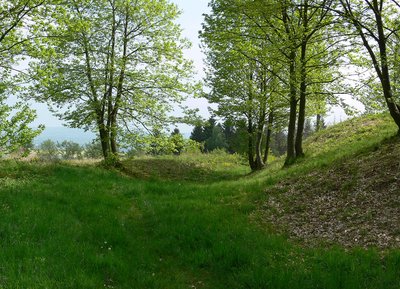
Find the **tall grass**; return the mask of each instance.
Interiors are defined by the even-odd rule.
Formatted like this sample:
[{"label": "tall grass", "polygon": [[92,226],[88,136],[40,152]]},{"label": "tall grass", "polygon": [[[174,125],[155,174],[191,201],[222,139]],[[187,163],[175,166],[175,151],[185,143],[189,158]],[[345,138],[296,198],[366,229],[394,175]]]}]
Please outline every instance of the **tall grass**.
[{"label": "tall grass", "polygon": [[[258,223],[252,216],[258,200],[265,199],[264,188],[287,177],[299,177],[304,170],[320,169],[324,153],[318,156],[308,156],[310,161],[315,157],[312,166],[306,159],[289,169],[281,170],[279,163],[264,172],[249,175],[249,169],[235,157],[209,155],[204,157],[190,156],[134,160],[126,163],[128,171],[123,174],[92,166],[75,166],[60,164],[20,163],[9,161],[0,163],[0,288],[208,288],[212,289],[225,288],[352,288],[400,288],[400,250],[383,251],[355,249],[348,251],[339,247],[319,248],[304,247],[270,231],[267,224]],[[353,155],[364,145],[350,141],[358,148],[347,145],[340,157]],[[364,146],[369,147],[381,140],[372,140]],[[161,168],[153,165],[163,164]]]}]

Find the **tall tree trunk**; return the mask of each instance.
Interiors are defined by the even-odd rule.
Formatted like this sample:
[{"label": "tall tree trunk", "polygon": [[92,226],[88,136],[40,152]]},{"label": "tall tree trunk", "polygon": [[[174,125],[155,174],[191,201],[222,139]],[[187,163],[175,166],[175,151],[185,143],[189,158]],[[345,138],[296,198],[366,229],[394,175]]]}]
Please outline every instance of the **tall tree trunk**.
[{"label": "tall tree trunk", "polygon": [[288,127],[287,146],[287,154],[285,162],[285,166],[291,165],[295,160],[295,136],[296,128],[297,106],[296,88],[295,63],[296,53],[293,48],[290,54],[291,61],[290,59],[290,72],[289,70],[290,76],[290,102],[289,123]]},{"label": "tall tree trunk", "polygon": [[282,19],[285,26],[285,30],[288,40],[291,45],[288,59],[289,63],[289,76],[290,96],[289,94],[290,102],[289,122],[288,126],[287,147],[287,154],[284,166],[288,166],[292,164],[295,160],[295,142],[296,124],[297,110],[296,73],[296,46],[294,37],[293,37],[291,28],[289,24],[289,17],[288,12],[290,1],[285,1],[282,12]]},{"label": "tall tree trunk", "polygon": [[113,0],[108,3],[111,5],[112,11],[111,34],[111,45],[109,53],[109,67],[106,68],[109,76],[108,81],[108,89],[106,94],[107,106],[107,124],[106,124],[109,135],[108,137],[109,139],[110,153],[116,155],[117,150],[116,145],[116,129],[112,126],[115,126],[116,116],[114,113],[115,107],[114,109],[113,92],[114,84],[115,62],[115,57],[116,53],[115,49],[116,43],[116,33],[117,28],[116,13],[115,0]]},{"label": "tall tree trunk", "polygon": [[271,140],[272,132],[272,128],[274,119],[274,115],[272,111],[269,114],[268,118],[268,122],[266,132],[266,141],[264,154],[263,161],[265,165],[267,164],[268,160],[269,153]]},{"label": "tall tree trunk", "polygon": [[301,57],[300,61],[301,65],[300,86],[300,92],[299,109],[297,125],[297,131],[295,145],[296,157],[304,157],[303,146],[303,136],[305,123],[306,107],[306,95],[307,85],[306,81],[307,81],[306,61],[307,43],[304,39],[301,46]]},{"label": "tall tree trunk", "polygon": [[320,131],[321,130],[322,122],[321,124],[322,118],[321,114],[318,113],[316,117],[316,132]]},{"label": "tall tree trunk", "polygon": [[250,167],[252,171],[256,170],[256,163],[254,159],[254,147],[253,134],[254,132],[252,120],[251,116],[249,117],[248,118],[248,159]]},{"label": "tall tree trunk", "polygon": [[255,150],[256,156],[256,162],[255,166],[256,170],[262,170],[260,169],[264,168],[264,164],[262,154],[262,144],[263,138],[264,124],[264,120],[260,120],[260,122],[257,128],[256,143],[256,152]]},{"label": "tall tree trunk", "polygon": [[385,34],[383,20],[380,11],[379,5],[378,1],[374,0],[373,2],[374,6],[374,11],[375,17],[377,24],[379,43],[380,58],[381,68],[381,83],[383,90],[384,95],[390,114],[398,127],[398,135],[400,135],[400,107],[396,103],[393,97],[393,93],[391,85],[390,74],[388,65],[387,48],[387,39]]},{"label": "tall tree trunk", "polygon": [[118,111],[120,107],[120,104],[123,92],[123,85],[125,77],[125,73],[127,60],[128,40],[129,36],[128,28],[129,16],[129,8],[130,7],[126,6],[125,13],[124,27],[123,48],[121,69],[119,74],[117,86],[117,90],[113,108],[111,112],[110,119],[110,140],[111,150],[114,155],[118,156],[117,135],[117,129],[118,131],[117,121]]},{"label": "tall tree trunk", "polygon": [[[367,50],[370,56],[377,74],[380,80],[385,100],[391,116],[398,127],[398,135],[400,135],[400,107],[396,103],[393,97],[393,93],[391,85],[387,53],[387,42],[388,38],[385,34],[385,28],[382,17],[383,0],[380,3],[376,0],[368,2],[369,8],[372,13],[374,13],[378,35],[375,38],[379,47],[379,55],[377,55],[373,49],[373,47],[368,40],[367,35],[363,30],[363,24],[354,15],[351,4],[348,1],[340,0],[342,6],[350,17],[350,22],[353,24],[361,38],[364,46]],[[369,35],[370,31],[368,31]]]},{"label": "tall tree trunk", "polygon": [[110,145],[111,151],[116,157],[118,154],[117,137],[117,126],[116,124],[117,120],[116,115],[112,117],[111,122],[110,139]]},{"label": "tall tree trunk", "polygon": [[110,155],[110,145],[108,132],[104,124],[104,121],[101,116],[98,116],[97,123],[97,125],[99,133],[100,141],[102,149],[102,153],[105,161]]}]

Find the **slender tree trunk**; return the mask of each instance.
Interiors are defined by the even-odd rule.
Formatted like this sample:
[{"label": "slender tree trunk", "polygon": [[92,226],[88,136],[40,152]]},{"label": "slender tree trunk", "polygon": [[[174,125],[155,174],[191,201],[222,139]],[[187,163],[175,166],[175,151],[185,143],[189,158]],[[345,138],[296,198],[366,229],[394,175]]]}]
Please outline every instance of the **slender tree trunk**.
[{"label": "slender tree trunk", "polygon": [[268,121],[266,133],[266,141],[264,154],[263,161],[265,165],[267,164],[268,160],[269,153],[271,140],[272,133],[272,129],[274,118],[274,117],[272,110],[269,114],[268,119]]},{"label": "slender tree trunk", "polygon": [[385,29],[382,16],[383,0],[380,3],[376,0],[368,2],[370,11],[374,13],[378,35],[375,39],[377,41],[379,48],[379,56],[375,53],[372,46],[369,42],[366,34],[363,30],[362,23],[354,17],[352,7],[348,1],[340,0],[342,6],[351,17],[350,21],[355,27],[362,40],[364,46],[367,50],[370,56],[377,74],[380,80],[385,100],[391,116],[398,127],[398,135],[400,135],[400,107],[396,103],[393,97],[393,93],[391,85],[387,53],[387,37],[385,34]]},{"label": "slender tree trunk", "polygon": [[107,110],[107,122],[106,126],[109,134],[108,137],[110,153],[116,155],[117,150],[116,145],[116,132],[114,127],[116,119],[116,115],[114,115],[114,108],[113,93],[114,85],[115,63],[115,57],[116,53],[115,49],[116,43],[116,32],[117,28],[116,13],[115,0],[108,2],[111,6],[112,10],[111,35],[111,45],[109,53],[109,67],[106,68],[109,76],[108,81],[108,89],[106,94]]},{"label": "slender tree trunk", "polygon": [[254,150],[253,135],[254,131],[253,126],[252,119],[250,116],[248,119],[248,159],[250,167],[252,171],[256,170],[256,163],[254,159]]},{"label": "slender tree trunk", "polygon": [[293,46],[291,47],[288,59],[289,63],[289,76],[290,96],[289,94],[290,102],[289,122],[288,126],[287,147],[287,154],[284,166],[288,166],[292,164],[295,160],[295,143],[296,123],[297,111],[296,72],[296,45],[289,22],[288,8],[288,1],[286,1],[282,11],[282,20],[285,26],[285,31],[288,38],[289,43]]},{"label": "slender tree trunk", "polygon": [[117,126],[116,124],[117,120],[116,115],[113,115],[111,121],[110,139],[110,144],[111,152],[115,155],[119,154],[118,153],[117,138]]},{"label": "slender tree trunk", "polygon": [[306,107],[306,92],[307,88],[306,77],[307,77],[306,73],[306,60],[307,44],[304,39],[301,46],[301,57],[300,61],[301,65],[300,86],[300,92],[299,109],[297,127],[297,131],[295,145],[296,157],[304,157],[303,146],[303,136],[305,123]]},{"label": "slender tree trunk", "polygon": [[263,167],[264,169],[264,164],[262,154],[262,143],[263,139],[264,123],[263,125],[264,120],[261,120],[257,128],[256,143],[256,165],[255,163],[256,170],[261,170]]},{"label": "slender tree trunk", "polygon": [[390,74],[388,65],[387,48],[386,44],[387,40],[384,30],[384,26],[381,13],[380,12],[378,2],[374,0],[374,12],[377,24],[379,43],[380,58],[381,68],[381,83],[383,90],[384,95],[390,114],[398,127],[398,133],[400,136],[400,110],[399,105],[397,105],[393,97],[393,93],[391,85]]},{"label": "slender tree trunk", "polygon": [[321,127],[321,122],[322,118],[321,114],[317,114],[316,119],[316,132],[320,131]]},{"label": "slender tree trunk", "polygon": [[285,162],[285,166],[291,165],[295,160],[295,138],[296,126],[297,108],[296,85],[295,66],[295,62],[296,54],[294,48],[290,54],[291,61],[290,62],[290,72],[289,70],[290,76],[290,102],[289,123],[288,127],[287,146],[287,154]]},{"label": "slender tree trunk", "polygon": [[[118,79],[116,96],[110,117],[110,139],[111,151],[114,155],[118,156],[117,135],[118,131],[117,121],[118,111],[120,107],[120,104],[123,92],[122,93],[125,76],[125,72],[127,60],[128,41],[129,35],[128,29],[129,15],[129,8],[130,7],[126,6],[125,13],[123,45],[122,61],[121,68]],[[115,36],[115,32],[113,35]]]}]

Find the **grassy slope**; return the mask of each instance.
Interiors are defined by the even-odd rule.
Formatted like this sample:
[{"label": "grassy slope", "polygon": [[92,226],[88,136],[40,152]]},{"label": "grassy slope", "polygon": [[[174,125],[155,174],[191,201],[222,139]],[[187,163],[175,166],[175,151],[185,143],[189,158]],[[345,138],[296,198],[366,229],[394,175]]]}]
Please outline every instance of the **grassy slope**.
[{"label": "grassy slope", "polygon": [[[176,159],[138,161],[126,165],[126,172],[141,177],[136,179],[93,167],[73,167],[61,164],[55,165],[25,164],[9,162],[0,163],[0,288],[216,288],[400,288],[400,250],[389,250],[383,253],[373,249],[367,250],[359,249],[345,250],[340,247],[304,247],[276,233],[260,221],[259,209],[269,197],[265,190],[317,170],[323,171],[347,158],[352,158],[373,150],[395,131],[393,127],[375,117],[372,124],[379,125],[380,131],[365,125],[365,131],[350,135],[348,124],[342,124],[349,135],[328,137],[337,127],[316,136],[328,146],[319,146],[318,152],[287,170],[281,170],[279,161],[268,170],[252,175],[233,158],[224,157],[224,163],[215,156],[209,156],[202,164],[188,158],[176,163]],[[155,168],[161,164],[165,167],[161,170]],[[202,181],[196,184],[197,176]]]}]

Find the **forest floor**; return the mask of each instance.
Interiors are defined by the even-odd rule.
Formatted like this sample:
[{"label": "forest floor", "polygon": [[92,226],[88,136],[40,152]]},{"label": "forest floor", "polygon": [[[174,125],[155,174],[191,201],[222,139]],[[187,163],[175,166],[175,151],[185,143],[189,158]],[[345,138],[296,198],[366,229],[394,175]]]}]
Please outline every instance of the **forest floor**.
[{"label": "forest floor", "polygon": [[287,169],[282,169],[282,160],[276,160],[266,169],[257,173],[250,173],[244,160],[239,157],[220,153],[204,155],[185,155],[178,157],[139,158],[125,161],[123,171],[109,171],[96,164],[80,164],[0,161],[0,288],[204,288],[216,289],[221,288],[363,288],[400,288],[399,201],[399,140],[393,136],[397,131],[388,116],[374,115],[345,122],[311,136],[305,146],[306,157]]}]

